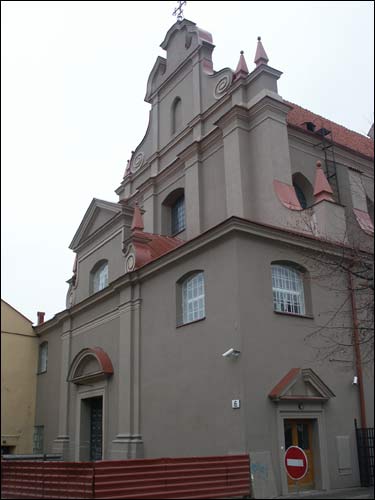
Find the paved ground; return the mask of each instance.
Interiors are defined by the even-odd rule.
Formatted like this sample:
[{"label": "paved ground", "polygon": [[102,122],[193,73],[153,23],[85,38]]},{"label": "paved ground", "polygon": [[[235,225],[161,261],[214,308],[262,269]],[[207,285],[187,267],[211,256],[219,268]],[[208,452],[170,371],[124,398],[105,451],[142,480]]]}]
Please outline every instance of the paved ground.
[{"label": "paved ground", "polygon": [[364,488],[351,488],[336,490],[324,491],[320,491],[300,492],[299,495],[295,493],[284,496],[275,497],[281,499],[297,499],[299,498],[303,500],[312,499],[336,499],[340,500],[353,499],[374,499],[374,487]]}]

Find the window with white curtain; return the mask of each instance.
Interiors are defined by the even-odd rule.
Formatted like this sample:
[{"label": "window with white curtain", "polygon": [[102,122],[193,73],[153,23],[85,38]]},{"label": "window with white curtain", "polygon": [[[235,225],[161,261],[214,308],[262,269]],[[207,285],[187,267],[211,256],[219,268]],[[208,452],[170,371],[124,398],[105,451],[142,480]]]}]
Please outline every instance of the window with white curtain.
[{"label": "window with white curtain", "polygon": [[204,275],[202,271],[187,278],[182,284],[182,314],[183,324],[201,319],[205,317],[205,298]]},{"label": "window with white curtain", "polygon": [[92,293],[96,293],[97,292],[108,286],[108,261],[103,261],[102,263],[95,267],[93,271],[92,272]]},{"label": "window with white curtain", "polygon": [[280,312],[286,312],[301,315],[305,315],[305,306],[303,280],[303,274],[299,271],[290,266],[274,264],[272,267],[272,280],[273,298],[274,310]]}]

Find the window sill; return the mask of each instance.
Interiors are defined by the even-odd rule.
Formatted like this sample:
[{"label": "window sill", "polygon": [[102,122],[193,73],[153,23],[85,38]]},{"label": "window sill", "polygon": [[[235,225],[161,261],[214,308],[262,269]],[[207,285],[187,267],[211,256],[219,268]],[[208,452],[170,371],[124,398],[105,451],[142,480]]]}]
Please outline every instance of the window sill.
[{"label": "window sill", "polygon": [[186,326],[199,322],[200,322],[206,319],[206,317],[204,317],[202,318],[185,323],[178,324],[177,323],[176,328],[180,328]]},{"label": "window sill", "polygon": [[297,314],[288,312],[278,311],[274,310],[273,312],[278,315],[282,315],[295,317],[309,319],[313,319],[315,318],[311,315],[305,314]]},{"label": "window sill", "polygon": [[186,230],[186,227],[184,227],[184,228],[176,232],[172,233],[171,232],[171,237],[175,237],[177,236]]}]

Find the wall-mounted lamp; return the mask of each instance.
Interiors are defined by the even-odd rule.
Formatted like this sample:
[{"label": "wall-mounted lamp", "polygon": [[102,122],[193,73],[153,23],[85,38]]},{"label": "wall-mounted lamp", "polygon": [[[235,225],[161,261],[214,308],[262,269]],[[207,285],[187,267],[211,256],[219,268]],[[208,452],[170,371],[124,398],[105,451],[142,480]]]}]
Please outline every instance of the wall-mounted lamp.
[{"label": "wall-mounted lamp", "polygon": [[354,385],[358,385],[358,378],[359,377],[355,376],[353,378],[352,384]]}]

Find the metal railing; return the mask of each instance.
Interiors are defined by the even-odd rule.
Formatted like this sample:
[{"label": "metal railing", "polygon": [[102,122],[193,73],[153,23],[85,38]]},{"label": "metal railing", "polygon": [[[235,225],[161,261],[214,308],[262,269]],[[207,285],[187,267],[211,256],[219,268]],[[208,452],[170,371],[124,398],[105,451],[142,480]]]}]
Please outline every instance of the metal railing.
[{"label": "metal railing", "polygon": [[374,485],[374,428],[358,428],[356,418],[355,421],[355,425],[357,445],[358,457],[360,476],[361,486],[366,487]]}]

